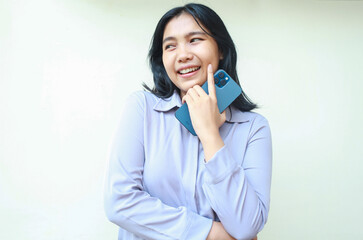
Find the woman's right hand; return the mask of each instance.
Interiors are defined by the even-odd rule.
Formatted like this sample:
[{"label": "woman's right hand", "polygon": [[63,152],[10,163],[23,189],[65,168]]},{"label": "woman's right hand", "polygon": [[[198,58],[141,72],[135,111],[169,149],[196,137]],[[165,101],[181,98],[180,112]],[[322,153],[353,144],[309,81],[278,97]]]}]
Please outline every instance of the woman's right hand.
[{"label": "woman's right hand", "polygon": [[[219,222],[214,221],[212,225],[212,227],[208,235],[206,240],[236,240],[236,239],[229,235],[226,231],[221,223]],[[256,237],[251,240],[257,240],[257,235]]]},{"label": "woman's right hand", "polygon": [[213,223],[210,231],[208,235],[206,240],[236,240],[236,239],[229,235],[226,231],[223,226],[220,222],[213,221]]}]

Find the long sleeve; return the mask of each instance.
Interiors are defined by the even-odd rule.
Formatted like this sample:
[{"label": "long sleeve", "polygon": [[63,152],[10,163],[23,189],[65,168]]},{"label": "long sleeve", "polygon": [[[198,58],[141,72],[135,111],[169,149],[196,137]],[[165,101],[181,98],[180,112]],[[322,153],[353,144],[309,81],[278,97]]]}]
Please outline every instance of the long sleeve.
[{"label": "long sleeve", "polygon": [[[252,120],[248,135],[242,137],[240,142],[227,144],[215,154],[211,160],[205,164],[207,172],[207,177],[203,185],[203,189],[210,204],[225,228],[235,239],[252,239],[263,227],[266,222],[269,209],[272,160],[272,153],[270,129],[267,121],[262,117]],[[238,147],[242,149],[242,155],[238,156],[230,151],[231,147]],[[247,142],[244,143],[243,137]]]},{"label": "long sleeve", "polygon": [[109,157],[109,165],[106,175],[104,191],[104,205],[106,214],[110,221],[116,224],[123,229],[135,235],[139,238],[148,239],[205,239],[211,228],[212,220],[201,216],[191,211],[186,206],[172,207],[165,204],[158,198],[150,196],[150,194],[144,190],[143,177],[145,155],[144,148],[144,129],[149,126],[145,123],[145,117],[146,99],[143,93],[139,92],[130,96],[125,104],[125,108],[111,147]]}]

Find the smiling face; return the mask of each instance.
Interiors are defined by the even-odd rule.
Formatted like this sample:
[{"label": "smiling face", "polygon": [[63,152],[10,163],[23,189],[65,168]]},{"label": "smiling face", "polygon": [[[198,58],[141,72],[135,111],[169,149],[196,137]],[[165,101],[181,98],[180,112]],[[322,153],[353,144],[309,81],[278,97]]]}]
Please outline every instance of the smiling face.
[{"label": "smiling face", "polygon": [[216,41],[202,30],[192,16],[186,13],[182,13],[182,14],[170,20],[166,26],[164,31],[163,42],[163,51],[162,58],[165,69],[170,79],[180,90],[181,97],[183,97],[188,90],[195,85],[203,85],[207,78],[207,69],[209,64],[212,64],[213,72],[216,71],[221,57]]}]

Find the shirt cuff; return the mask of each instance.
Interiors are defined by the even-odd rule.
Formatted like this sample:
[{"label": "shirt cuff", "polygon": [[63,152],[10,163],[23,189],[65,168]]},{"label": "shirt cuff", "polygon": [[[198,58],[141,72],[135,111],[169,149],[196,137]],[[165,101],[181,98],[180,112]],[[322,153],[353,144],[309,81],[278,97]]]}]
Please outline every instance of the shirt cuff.
[{"label": "shirt cuff", "polygon": [[206,239],[210,231],[212,226],[213,220],[199,215],[195,213],[193,213],[190,223],[187,230],[185,232],[181,238],[186,240],[193,239]]},{"label": "shirt cuff", "polygon": [[227,176],[232,175],[230,174],[238,169],[238,164],[235,160],[231,155],[226,145],[225,145],[218,151],[215,154],[205,165],[206,170],[207,174],[206,182],[210,184],[216,184],[223,180]]}]

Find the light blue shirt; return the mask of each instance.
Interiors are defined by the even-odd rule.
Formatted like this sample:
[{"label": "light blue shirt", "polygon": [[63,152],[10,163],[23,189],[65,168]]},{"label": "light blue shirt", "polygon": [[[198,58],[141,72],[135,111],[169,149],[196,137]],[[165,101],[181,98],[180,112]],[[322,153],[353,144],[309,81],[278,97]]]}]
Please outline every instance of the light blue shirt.
[{"label": "light blue shirt", "polygon": [[252,239],[263,227],[266,222],[269,210],[272,156],[270,128],[266,119],[257,113],[240,111],[232,107],[226,110],[227,121],[220,127],[220,134],[225,144],[206,164],[202,146],[197,136],[193,136],[175,117],[175,111],[182,105],[177,91],[168,99],[163,100],[148,92],[140,91],[134,93],[127,99],[120,122],[111,147],[108,171],[106,175],[104,196],[106,216],[119,227],[119,239],[129,240],[138,239],[206,239],[213,221],[221,221],[227,232],[236,239]]}]

